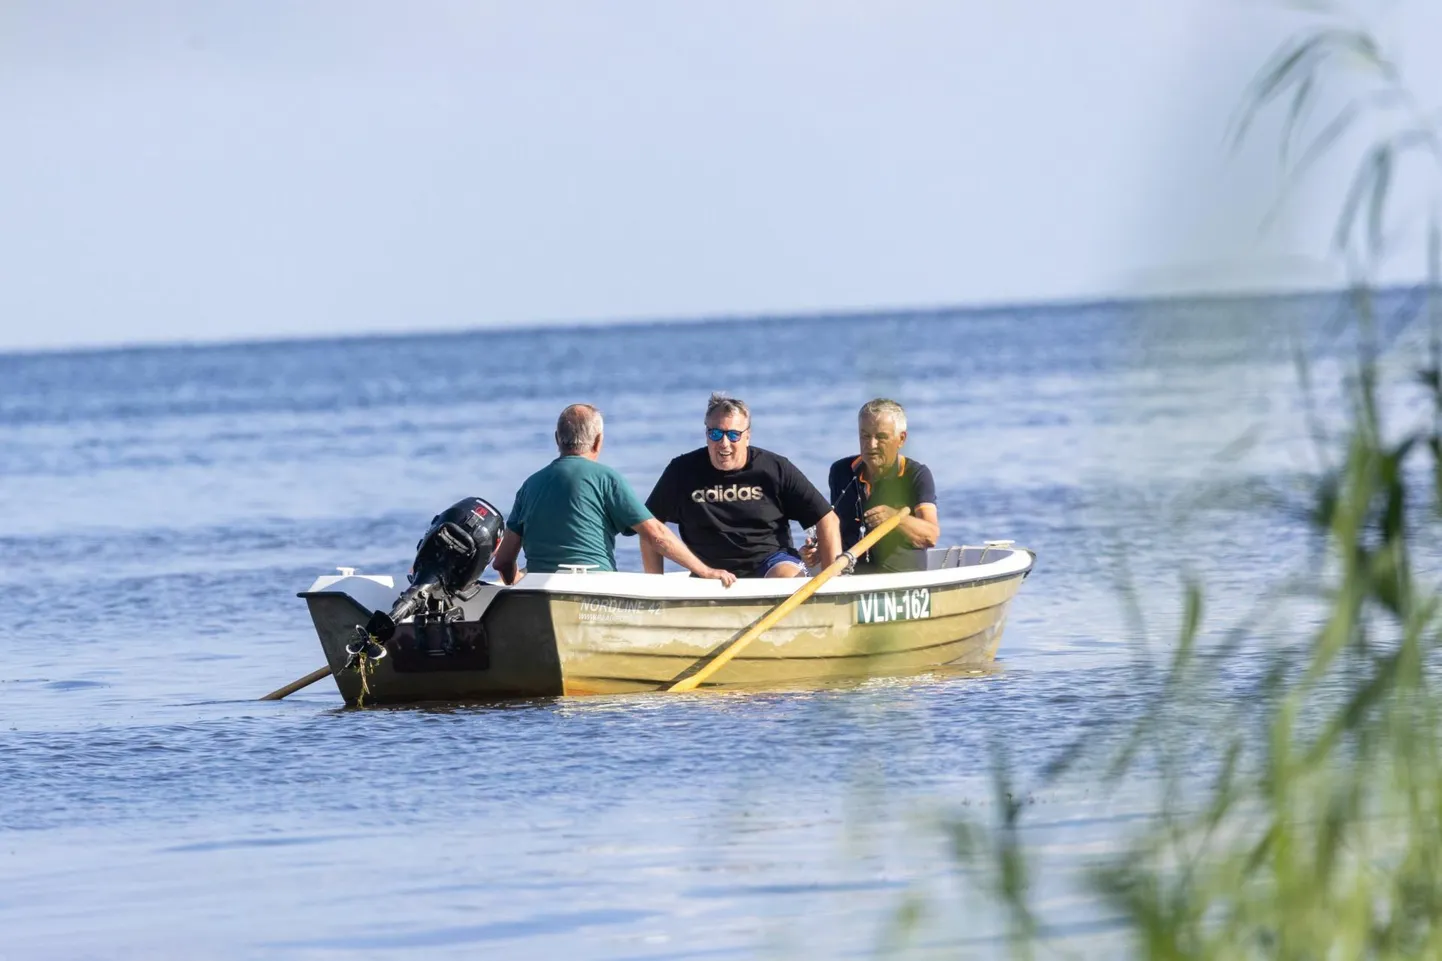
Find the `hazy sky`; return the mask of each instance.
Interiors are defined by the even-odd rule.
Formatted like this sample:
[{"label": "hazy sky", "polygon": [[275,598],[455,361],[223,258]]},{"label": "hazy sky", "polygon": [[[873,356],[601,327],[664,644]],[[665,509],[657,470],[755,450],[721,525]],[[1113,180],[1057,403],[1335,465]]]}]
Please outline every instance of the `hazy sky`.
[{"label": "hazy sky", "polygon": [[[497,324],[914,306],[1318,283],[1337,278],[1318,262],[1340,194],[1336,168],[1264,239],[1257,226],[1276,189],[1275,124],[1234,160],[1224,154],[1223,130],[1249,75],[1297,20],[1272,5],[1235,0],[765,0],[442,2],[226,0],[9,0],[0,6],[0,348],[463,327]],[[1394,3],[1382,23],[1424,101],[1440,103],[1442,3]]]}]

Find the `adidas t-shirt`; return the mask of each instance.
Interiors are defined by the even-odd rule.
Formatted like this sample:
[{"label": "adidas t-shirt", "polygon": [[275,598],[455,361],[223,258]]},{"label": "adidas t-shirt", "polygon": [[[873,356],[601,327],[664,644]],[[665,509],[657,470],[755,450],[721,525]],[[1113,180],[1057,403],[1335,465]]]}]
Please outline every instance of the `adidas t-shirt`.
[{"label": "adidas t-shirt", "polygon": [[763,560],[780,550],[794,548],[788,521],[795,520],[803,527],[811,527],[832,510],[828,501],[789,460],[764,449],[749,447],[746,467],[727,472],[714,468],[705,447],[674,458],[661,474],[645,505],[660,521],[677,523],[682,540],[706,564],[743,576],[752,576]]}]

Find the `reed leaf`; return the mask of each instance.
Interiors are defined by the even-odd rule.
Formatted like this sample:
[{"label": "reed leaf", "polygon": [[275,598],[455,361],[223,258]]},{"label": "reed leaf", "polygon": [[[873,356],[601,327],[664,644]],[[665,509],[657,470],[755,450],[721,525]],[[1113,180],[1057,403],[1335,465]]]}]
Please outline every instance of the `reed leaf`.
[{"label": "reed leaf", "polygon": [[1312,103],[1312,96],[1316,79],[1315,75],[1309,74],[1296,84],[1292,100],[1286,115],[1281,135],[1279,139],[1280,161],[1285,168],[1288,164],[1288,158],[1294,146],[1295,139],[1307,116]]},{"label": "reed leaf", "polygon": [[1333,238],[1333,246],[1340,252],[1349,248],[1358,214],[1368,197],[1372,197],[1371,208],[1376,210],[1385,204],[1385,196],[1379,199],[1375,197],[1378,183],[1379,171],[1385,169],[1390,176],[1391,158],[1391,146],[1385,143],[1374,146],[1368,153],[1367,159],[1354,175],[1339,214]]},{"label": "reed leaf", "polygon": [[1290,171],[1290,178],[1297,179],[1301,177],[1323,156],[1329,151],[1363,113],[1365,105],[1360,101],[1354,100],[1347,103],[1312,139],[1304,152]]},{"label": "reed leaf", "polygon": [[[1437,162],[1433,175],[1442,187],[1442,142],[1437,119],[1418,115],[1394,64],[1365,30],[1329,24],[1309,27],[1270,58],[1252,80],[1230,136],[1236,148],[1269,104],[1286,102],[1279,148],[1287,185],[1336,152],[1369,114],[1405,108],[1411,121],[1368,144],[1348,181],[1331,238],[1332,252],[1358,270],[1333,337],[1345,329],[1357,334],[1357,357],[1338,378],[1344,426],[1328,431],[1314,398],[1318,378],[1299,339],[1290,344],[1309,430],[1319,457],[1302,517],[1314,542],[1325,546],[1306,592],[1259,591],[1264,601],[1299,592],[1325,603],[1320,624],[1299,644],[1285,637],[1267,654],[1261,676],[1234,709],[1222,712],[1207,758],[1217,764],[1200,807],[1181,752],[1194,748],[1168,739],[1191,728],[1197,698],[1249,636],[1244,628],[1213,638],[1203,633],[1207,608],[1201,584],[1188,580],[1171,657],[1139,656],[1135,671],[1149,698],[1111,756],[1110,779],[1125,776],[1145,751],[1155,756],[1164,799],[1158,820],[1092,876],[1096,891],[1129,921],[1138,955],[1152,959],[1297,959],[1442,957],[1442,697],[1429,683],[1442,652],[1442,593],[1419,578],[1418,544],[1433,550],[1442,520],[1442,211],[1434,198],[1427,219],[1427,287],[1423,299],[1404,297],[1395,312],[1373,294],[1372,277],[1387,254],[1400,160],[1420,149]],[[1013,953],[1029,957],[1043,927],[1030,901],[1035,872],[1021,843],[1024,812],[1002,751],[994,753],[997,821],[990,830],[951,836],[954,853],[989,860],[994,894],[1007,907]],[[1409,392],[1419,385],[1430,395],[1431,424],[1397,434],[1383,417],[1400,406],[1381,356],[1424,308],[1429,320],[1428,356],[1410,377]],[[1374,88],[1355,95],[1310,138],[1308,124],[1336,72],[1360,67]],[[1135,595],[1121,592],[1129,625],[1146,633]],[[1070,770],[1081,752],[1079,739],[1047,774]],[[1297,2],[1294,7],[1323,15],[1327,4]]]},{"label": "reed leaf", "polygon": [[1305,36],[1286,46],[1271,58],[1250,85],[1243,108],[1233,126],[1229,141],[1234,149],[1241,145],[1260,111],[1289,89],[1305,83],[1318,63],[1346,47],[1349,31],[1339,28],[1324,28]]}]

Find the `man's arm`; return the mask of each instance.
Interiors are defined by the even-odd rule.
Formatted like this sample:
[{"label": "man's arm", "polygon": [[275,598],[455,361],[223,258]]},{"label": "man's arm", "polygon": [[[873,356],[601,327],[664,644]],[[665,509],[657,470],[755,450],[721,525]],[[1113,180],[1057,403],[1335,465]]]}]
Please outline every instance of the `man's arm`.
[{"label": "man's arm", "polygon": [[[816,526],[816,536],[814,549],[810,540],[801,549],[803,561],[811,568],[819,570],[829,566],[841,554],[840,522],[831,502],[827,501],[803,473],[785,458],[780,458],[782,474],[782,506],[788,517],[799,522],[804,526]],[[828,475],[828,486],[835,486],[836,464]],[[816,518],[814,525],[808,522],[808,518]]]},{"label": "man's arm", "polygon": [[[939,541],[940,529],[936,506],[929,503],[923,503],[914,508],[911,514],[901,520],[896,529],[904,536],[912,547],[920,549],[934,547]],[[883,505],[871,508],[863,515],[868,528],[874,528],[896,513],[897,509]]]},{"label": "man's arm", "polygon": [[[657,548],[653,546],[652,538],[646,536],[642,529],[647,524],[644,522],[634,528],[640,537],[639,544],[642,559],[643,571],[649,574],[664,574],[664,558]],[[662,525],[663,529],[669,533],[669,529]]]},{"label": "man's arm", "polygon": [[698,558],[659,520],[653,518],[632,527],[641,538],[640,544],[643,558],[643,566],[647,573],[663,573],[663,558],[669,558],[699,577],[721,580],[724,587],[729,587],[737,578],[730,572],[710,567]]},{"label": "man's arm", "polygon": [[[672,509],[674,502],[672,491],[675,486],[674,479],[676,462],[674,458],[662,471],[645,503],[645,507],[660,525],[662,530],[670,531],[665,526],[666,520],[676,520]],[[664,574],[664,557],[655,546],[654,539],[646,536],[640,536],[640,548],[644,572],[652,574]],[[641,524],[631,528],[642,535]]]},{"label": "man's arm", "polygon": [[[646,500],[644,506],[652,518],[666,531],[665,522],[676,520],[672,508],[674,500],[672,493],[676,463],[674,458],[662,471]],[[642,524],[636,524],[630,528],[639,535],[639,545],[644,573],[664,574],[664,555],[656,548],[656,539],[645,535]]]},{"label": "man's arm", "polygon": [[[934,547],[939,542],[940,528],[936,502],[936,492],[934,479],[929,468],[923,465],[918,468],[913,476],[912,513],[899,523],[897,530],[912,548],[923,549]],[[865,517],[868,526],[874,528],[897,512],[894,508],[879,506],[867,511]]]},{"label": "man's arm", "polygon": [[902,520],[898,527],[914,547],[923,549],[934,547],[939,543],[940,529],[937,507],[933,504],[927,503],[918,505],[910,516]]},{"label": "man's arm", "polygon": [[508,585],[514,584],[520,578],[516,568],[516,561],[522,545],[522,537],[513,530],[508,529],[504,535],[493,556],[491,567],[499,573],[503,582]]},{"label": "man's arm", "polygon": [[816,523],[816,546],[813,563],[818,570],[828,567],[840,554],[842,550],[839,519],[834,510],[829,512]]}]

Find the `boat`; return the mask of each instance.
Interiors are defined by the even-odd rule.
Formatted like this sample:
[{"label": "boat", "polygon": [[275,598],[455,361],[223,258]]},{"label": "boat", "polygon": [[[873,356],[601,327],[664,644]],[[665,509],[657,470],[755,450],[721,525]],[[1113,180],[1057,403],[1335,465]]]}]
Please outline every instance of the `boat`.
[{"label": "boat", "polygon": [[[807,579],[741,579],[730,587],[684,574],[605,573],[575,565],[550,574],[529,574],[510,586],[481,581],[459,596],[446,618],[401,619],[390,637],[367,658],[356,658],[357,628],[397,601],[397,578],[345,569],[319,577],[303,593],[331,673],[347,705],[615,694],[663,691],[713,656],[805,583]],[[704,681],[701,690],[807,686],[861,678],[914,674],[941,668],[987,668],[996,656],[1010,603],[1034,565],[1035,554],[1008,541],[989,541],[982,545],[930,549],[924,571],[837,576]]]}]

